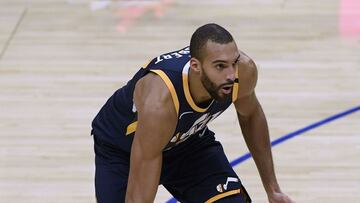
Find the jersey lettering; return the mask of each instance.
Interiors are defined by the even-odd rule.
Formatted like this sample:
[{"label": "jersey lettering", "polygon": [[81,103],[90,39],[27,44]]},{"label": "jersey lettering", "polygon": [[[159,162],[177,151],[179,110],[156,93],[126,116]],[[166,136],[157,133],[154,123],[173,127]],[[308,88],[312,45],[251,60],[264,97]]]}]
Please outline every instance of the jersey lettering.
[{"label": "jersey lettering", "polygon": [[178,58],[180,58],[190,53],[189,47],[185,47],[187,48],[181,50],[177,52],[175,52],[168,54],[162,55],[157,57],[156,60],[155,64],[156,64],[164,60],[172,59],[173,57]]},{"label": "jersey lettering", "polygon": [[205,129],[208,123],[213,120],[219,115],[223,112],[221,111],[214,114],[207,113],[203,115],[194,122],[192,126],[187,132],[182,134],[178,134],[171,139],[170,142],[171,144],[175,144],[175,145],[179,144],[183,142],[189,138],[193,135]]}]

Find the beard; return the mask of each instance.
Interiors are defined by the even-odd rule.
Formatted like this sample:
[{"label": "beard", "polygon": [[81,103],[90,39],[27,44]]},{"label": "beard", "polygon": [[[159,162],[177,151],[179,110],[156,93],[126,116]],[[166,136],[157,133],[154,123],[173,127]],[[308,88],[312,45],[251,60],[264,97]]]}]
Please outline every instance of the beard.
[{"label": "beard", "polygon": [[203,73],[200,78],[203,85],[213,99],[220,102],[225,102],[229,100],[230,99],[231,101],[232,94],[222,94],[220,90],[225,86],[231,84],[231,85],[235,83],[233,82],[235,81],[229,80],[225,83],[217,86],[214,82],[212,82],[205,72],[206,71],[201,72]]}]

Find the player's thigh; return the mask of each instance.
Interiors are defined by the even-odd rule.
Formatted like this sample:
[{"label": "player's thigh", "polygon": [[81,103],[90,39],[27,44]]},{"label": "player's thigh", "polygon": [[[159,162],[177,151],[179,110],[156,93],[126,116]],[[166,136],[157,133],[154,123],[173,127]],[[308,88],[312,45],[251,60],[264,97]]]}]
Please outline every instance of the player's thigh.
[{"label": "player's thigh", "polygon": [[185,192],[182,197],[188,202],[201,202],[210,203],[214,202],[218,203],[250,203],[251,199],[246,191],[244,186],[240,183],[239,179],[235,176],[219,175],[215,175],[209,178],[187,190]]},{"label": "player's thigh", "polygon": [[243,195],[245,191],[241,189],[242,185],[240,180],[232,168],[226,156],[220,143],[213,141],[188,155],[179,165],[177,174],[170,176],[174,181],[169,180],[164,182],[164,186],[177,198],[183,202],[213,202],[229,196]]},{"label": "player's thigh", "polygon": [[113,157],[100,145],[95,144],[95,186],[96,198],[98,203],[114,203],[125,202],[125,197],[127,185],[128,176],[129,172],[129,166],[127,161],[123,161],[117,157]]},{"label": "player's thigh", "polygon": [[96,165],[95,180],[95,184],[96,198],[98,203],[111,203],[124,202],[125,200],[126,189],[127,183],[127,177],[120,174],[119,173],[114,167],[110,167],[105,165]]}]

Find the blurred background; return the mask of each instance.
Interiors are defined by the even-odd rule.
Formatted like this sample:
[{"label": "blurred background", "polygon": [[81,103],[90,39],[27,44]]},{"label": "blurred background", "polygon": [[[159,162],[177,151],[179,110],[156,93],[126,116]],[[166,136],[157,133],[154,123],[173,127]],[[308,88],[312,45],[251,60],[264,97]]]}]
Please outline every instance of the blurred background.
[{"label": "blurred background", "polygon": [[[255,60],[259,69],[259,79],[256,91],[268,119],[272,140],[352,108],[351,113],[306,132],[273,148],[273,152],[277,175],[283,190],[298,202],[330,203],[345,202],[359,202],[360,196],[360,0],[320,0],[316,1],[268,0],[122,0],[0,0],[0,202],[27,203],[37,202],[52,203],[62,202],[83,203],[95,202],[93,181],[94,173],[94,158],[90,125],[93,118],[110,95],[117,89],[126,83],[144,62],[160,54],[188,46],[192,34],[196,28],[206,23],[213,22],[220,24],[232,33],[239,48]],[[237,121],[234,109],[230,109],[209,125],[217,134],[217,139],[221,140],[230,161],[235,159],[247,152]],[[234,167],[254,201],[264,203],[267,199],[255,166],[252,160],[248,160]],[[155,202],[164,203],[172,197],[161,185]]]}]

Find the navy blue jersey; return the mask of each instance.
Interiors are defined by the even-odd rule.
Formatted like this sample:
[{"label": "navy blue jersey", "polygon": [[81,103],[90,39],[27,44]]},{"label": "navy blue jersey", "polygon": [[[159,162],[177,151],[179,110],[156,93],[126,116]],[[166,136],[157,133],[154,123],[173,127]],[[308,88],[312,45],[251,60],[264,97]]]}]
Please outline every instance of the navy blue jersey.
[{"label": "navy blue jersey", "polygon": [[105,141],[118,149],[130,152],[134,134],[136,130],[137,122],[137,112],[133,100],[134,89],[137,81],[150,72],[152,72],[160,76],[170,91],[177,114],[178,118],[176,129],[164,151],[175,149],[175,146],[188,144],[191,145],[190,139],[196,136],[201,137],[211,131],[207,128],[207,124],[218,116],[231,105],[231,104],[237,97],[238,83],[234,83],[232,95],[227,101],[221,102],[214,100],[203,106],[198,106],[191,96],[189,89],[188,77],[190,64],[190,54],[189,47],[176,51],[167,53],[159,56],[150,61],[146,66],[142,67],[126,85],[116,91],[108,100],[96,116],[92,123],[92,134]]}]

